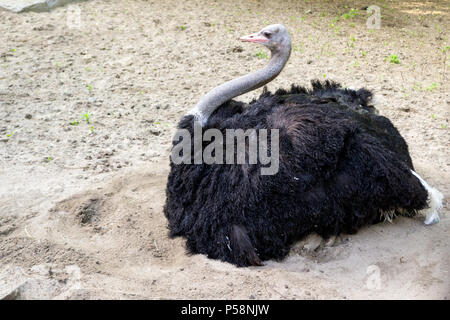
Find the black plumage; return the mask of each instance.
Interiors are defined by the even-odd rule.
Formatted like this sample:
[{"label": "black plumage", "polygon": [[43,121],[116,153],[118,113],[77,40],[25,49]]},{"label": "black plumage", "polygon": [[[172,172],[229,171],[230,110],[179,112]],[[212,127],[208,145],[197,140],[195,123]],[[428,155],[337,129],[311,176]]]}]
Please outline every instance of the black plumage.
[{"label": "black plumage", "polygon": [[[266,259],[280,260],[288,254],[290,245],[314,231],[325,238],[342,233],[353,233],[363,226],[379,222],[383,219],[383,212],[394,212],[411,216],[427,206],[427,192],[420,182],[411,172],[413,168],[407,144],[388,118],[376,114],[375,108],[369,105],[371,93],[363,88],[357,91],[341,88],[337,83],[314,81],[310,90],[295,85],[289,90],[279,90],[274,93],[266,92],[248,105],[232,100],[217,108],[201,130],[216,128],[225,133],[225,129],[280,129],[280,166],[277,174],[264,176],[259,173],[260,164],[172,164],[167,185],[167,198],[164,211],[169,223],[170,236],[185,236],[188,252],[205,254],[210,258],[223,260],[239,266],[259,265]],[[178,126],[193,131],[193,116],[184,116]]]}]

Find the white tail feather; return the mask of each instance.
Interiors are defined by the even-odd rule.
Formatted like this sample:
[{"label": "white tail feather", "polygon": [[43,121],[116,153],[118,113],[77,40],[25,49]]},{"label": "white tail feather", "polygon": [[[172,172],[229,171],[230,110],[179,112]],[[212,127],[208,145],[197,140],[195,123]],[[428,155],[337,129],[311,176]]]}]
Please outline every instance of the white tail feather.
[{"label": "white tail feather", "polygon": [[424,223],[427,225],[438,223],[440,220],[439,213],[438,211],[442,208],[443,196],[441,192],[434,188],[428,185],[426,181],[421,178],[417,173],[412,170],[410,171],[417,177],[428,193],[428,197],[427,201],[429,207],[420,211],[426,216]]}]

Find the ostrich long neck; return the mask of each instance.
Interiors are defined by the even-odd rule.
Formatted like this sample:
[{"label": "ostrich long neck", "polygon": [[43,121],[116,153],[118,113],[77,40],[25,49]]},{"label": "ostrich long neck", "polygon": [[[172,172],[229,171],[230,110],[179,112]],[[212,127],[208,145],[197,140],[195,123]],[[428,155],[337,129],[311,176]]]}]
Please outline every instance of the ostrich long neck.
[{"label": "ostrich long neck", "polygon": [[206,94],[188,114],[193,114],[195,117],[203,126],[211,115],[219,106],[235,97],[256,89],[272,81],[281,72],[289,58],[291,50],[290,43],[276,52],[272,52],[271,59],[265,67],[249,74],[229,81],[216,87]]}]

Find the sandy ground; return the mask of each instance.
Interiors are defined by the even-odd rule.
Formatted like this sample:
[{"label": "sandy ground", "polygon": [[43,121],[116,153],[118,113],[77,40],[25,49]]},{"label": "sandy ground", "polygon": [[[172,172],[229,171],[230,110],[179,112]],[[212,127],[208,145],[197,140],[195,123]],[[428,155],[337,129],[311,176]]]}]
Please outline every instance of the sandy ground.
[{"label": "sandy ground", "polygon": [[[12,13],[0,10],[0,297],[25,299],[40,298],[75,299],[191,298],[196,299],[327,299],[395,298],[448,299],[450,295],[449,203],[445,200],[441,223],[425,228],[422,217],[411,219],[401,218],[364,229],[354,236],[343,235],[334,246],[307,250],[315,240],[296,244],[288,258],[281,262],[268,261],[263,268],[239,268],[198,255],[187,256],[182,239],[169,240],[162,210],[169,159],[170,140],[179,117],[213,86],[262,66],[267,62],[264,49],[238,42],[239,36],[257,31],[267,24],[281,22],[290,30],[294,45],[290,61],[280,76],[268,86],[270,90],[295,84],[308,85],[311,78],[333,79],[347,86],[368,88],[376,92],[377,108],[394,122],[409,144],[416,171],[449,198],[450,194],[449,120],[450,108],[448,31],[450,27],[449,1],[394,1],[243,1],[237,4],[232,1],[97,1],[56,9],[50,13]],[[381,6],[381,29],[367,29],[367,14],[360,9],[358,16],[345,15],[352,7],[359,9],[372,4]],[[257,90],[238,98],[247,102],[262,91]],[[398,55],[399,64],[391,63],[385,58],[392,54]]]}]

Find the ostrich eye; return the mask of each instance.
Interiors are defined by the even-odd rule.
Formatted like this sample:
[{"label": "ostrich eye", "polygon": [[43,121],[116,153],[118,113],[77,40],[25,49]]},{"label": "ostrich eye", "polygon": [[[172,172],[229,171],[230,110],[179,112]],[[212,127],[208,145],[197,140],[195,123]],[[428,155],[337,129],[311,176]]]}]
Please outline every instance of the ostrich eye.
[{"label": "ostrich eye", "polygon": [[264,32],[263,34],[266,38],[270,39],[271,35],[272,34],[268,32]]}]

